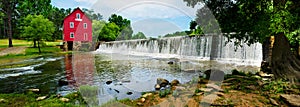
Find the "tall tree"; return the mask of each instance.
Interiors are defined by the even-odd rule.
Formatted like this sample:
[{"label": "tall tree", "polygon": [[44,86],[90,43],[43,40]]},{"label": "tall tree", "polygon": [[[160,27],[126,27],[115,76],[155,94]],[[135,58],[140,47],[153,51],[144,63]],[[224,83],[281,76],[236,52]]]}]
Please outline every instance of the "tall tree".
[{"label": "tall tree", "polygon": [[35,40],[39,43],[38,44],[39,53],[41,53],[40,45],[41,41],[45,40],[49,40],[49,37],[50,39],[52,35],[55,30],[54,26],[52,22],[45,18],[41,15],[28,15],[24,20],[24,26],[21,27],[23,28],[22,35],[23,37],[28,39],[29,40]]},{"label": "tall tree", "polygon": [[[223,33],[227,33],[229,38],[236,38],[242,41],[246,41],[250,44],[258,41],[264,44],[269,42],[263,42],[269,40],[268,38],[272,35],[274,35],[275,41],[272,50],[272,56],[269,58],[263,58],[268,60],[271,64],[272,73],[274,73],[277,78],[295,79],[300,78],[300,62],[291,51],[290,44],[288,37],[292,38],[299,34],[300,25],[299,20],[300,9],[295,8],[300,6],[299,1],[289,0],[237,0],[233,1],[229,0],[225,1],[213,0],[205,0],[201,2],[207,5],[219,23]],[[198,0],[183,0],[188,3],[188,5],[192,6],[196,5],[194,4],[202,1]],[[199,10],[197,16],[200,21],[204,14],[200,11],[208,8],[204,8]],[[235,34],[229,34],[233,32]],[[200,23],[197,21],[198,25]],[[289,36],[292,35],[293,37]]]},{"label": "tall tree", "polygon": [[147,38],[144,34],[143,32],[139,32],[133,36],[132,39],[147,39]]},{"label": "tall tree", "polygon": [[8,25],[7,29],[8,39],[9,43],[8,41],[9,44],[8,45],[9,47],[13,47],[12,40],[12,34],[13,36],[12,32],[13,28],[12,30],[13,13],[15,12],[16,7],[19,2],[19,0],[1,0],[0,3],[1,7],[0,9],[5,15],[4,20],[7,21],[7,25]]},{"label": "tall tree", "polygon": [[94,13],[96,12],[92,9],[90,10],[86,8],[84,8],[82,9],[85,14],[92,20],[102,20],[103,18],[103,16],[99,13]]},{"label": "tall tree", "polygon": [[132,36],[133,31],[130,22],[131,24],[130,20],[126,19],[119,15],[113,14],[112,14],[110,18],[107,20],[111,23],[115,23],[120,29],[119,28],[119,32],[121,32],[119,36],[117,36],[117,39],[120,40],[127,40],[131,38]]},{"label": "tall tree", "polygon": [[114,23],[106,23],[108,24],[104,24],[106,25],[104,26],[99,34],[98,39],[100,41],[115,41],[120,32],[119,33],[120,28]]},{"label": "tall tree", "polygon": [[[49,16],[51,11],[52,11],[51,0],[24,0],[22,3],[21,2],[17,8],[19,10],[20,16],[21,17],[19,21],[22,25],[22,23],[24,19],[27,15],[42,15],[46,17],[48,17]],[[34,41],[34,47],[36,47],[36,40],[32,40]],[[18,28],[21,30],[23,29]]]},{"label": "tall tree", "polygon": [[106,23],[105,21],[99,20],[93,20],[92,23],[92,29],[93,33],[92,31],[93,38],[97,38],[95,37],[99,36],[100,33],[102,29]]}]

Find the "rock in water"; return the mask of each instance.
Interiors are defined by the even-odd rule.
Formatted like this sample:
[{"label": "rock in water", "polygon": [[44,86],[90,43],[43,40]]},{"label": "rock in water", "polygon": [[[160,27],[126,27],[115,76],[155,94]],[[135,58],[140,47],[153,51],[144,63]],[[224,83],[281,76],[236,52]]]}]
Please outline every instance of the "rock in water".
[{"label": "rock in water", "polygon": [[171,82],[171,86],[177,86],[179,83],[180,82],[176,79],[172,81]]},{"label": "rock in water", "polygon": [[112,83],[112,81],[106,81],[107,86],[108,85]]},{"label": "rock in water", "polygon": [[174,61],[169,61],[168,64],[174,64]]},{"label": "rock in water", "polygon": [[291,106],[298,107],[300,107],[300,95],[290,94],[281,94],[280,97],[282,99],[286,102]]},{"label": "rock in water", "polygon": [[169,83],[169,81],[165,79],[161,78],[157,78],[157,84],[161,85],[160,86],[160,87],[164,87],[168,85]]},{"label": "rock in water", "polygon": [[125,93],[128,95],[132,95],[134,93],[130,92]]},{"label": "rock in water", "polygon": [[160,90],[161,86],[158,84],[157,84],[153,87],[155,87],[155,90]]}]

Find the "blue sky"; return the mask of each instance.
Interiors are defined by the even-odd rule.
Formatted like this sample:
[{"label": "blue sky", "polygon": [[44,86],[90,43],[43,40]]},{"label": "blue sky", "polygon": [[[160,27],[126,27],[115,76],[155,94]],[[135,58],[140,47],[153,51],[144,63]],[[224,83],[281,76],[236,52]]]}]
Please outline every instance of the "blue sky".
[{"label": "blue sky", "polygon": [[101,13],[106,21],[110,15],[115,13],[124,17],[131,20],[131,24],[135,33],[140,32],[138,31],[144,32],[146,36],[151,37],[156,37],[159,35],[164,35],[168,33],[172,33],[178,31],[189,30],[189,22],[195,18],[196,11],[202,6],[199,5],[194,8],[189,7],[181,0],[52,0],[51,4],[57,7],[62,8],[76,8],[76,7],[92,9],[96,12]]}]

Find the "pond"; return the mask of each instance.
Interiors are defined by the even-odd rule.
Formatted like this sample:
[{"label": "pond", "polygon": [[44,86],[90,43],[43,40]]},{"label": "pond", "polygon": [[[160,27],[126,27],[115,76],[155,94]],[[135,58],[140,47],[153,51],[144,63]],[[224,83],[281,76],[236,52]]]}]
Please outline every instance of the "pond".
[{"label": "pond", "polygon": [[169,81],[177,79],[181,83],[186,83],[190,81],[194,78],[197,78],[201,75],[203,75],[203,71],[211,69],[219,69],[229,74],[231,70],[236,69],[243,71],[257,71],[259,67],[251,66],[244,66],[214,61],[196,60],[188,59],[184,58],[164,57],[137,56],[131,55],[114,54],[90,52],[86,53],[73,53],[73,54],[65,55],[44,56],[26,60],[16,63],[2,64],[0,68],[0,93],[20,93],[32,88],[37,88],[41,90],[41,93],[47,94],[48,93],[53,93],[65,95],[68,93],[78,90],[86,97],[90,97],[93,102],[98,104],[102,104],[113,99],[122,99],[126,98],[135,99],[140,97],[142,92],[155,91],[154,85],[155,86],[157,78],[163,78]]}]

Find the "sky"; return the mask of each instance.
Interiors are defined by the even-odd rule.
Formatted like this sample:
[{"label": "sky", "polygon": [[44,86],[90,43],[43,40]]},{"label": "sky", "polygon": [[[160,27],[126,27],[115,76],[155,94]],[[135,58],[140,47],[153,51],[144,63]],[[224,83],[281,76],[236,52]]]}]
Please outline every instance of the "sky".
[{"label": "sky", "polygon": [[112,15],[110,14],[115,14],[120,15],[125,18],[131,20],[131,25],[135,34],[138,32],[143,32],[146,36],[151,37],[163,36],[168,33],[173,33],[179,31],[189,30],[189,22],[195,19],[197,9],[201,8],[201,5],[198,5],[194,8],[186,6],[186,3],[181,0],[51,0],[51,4],[59,8],[74,8],[78,7],[82,8],[93,9],[97,13],[101,13],[106,21]]}]

